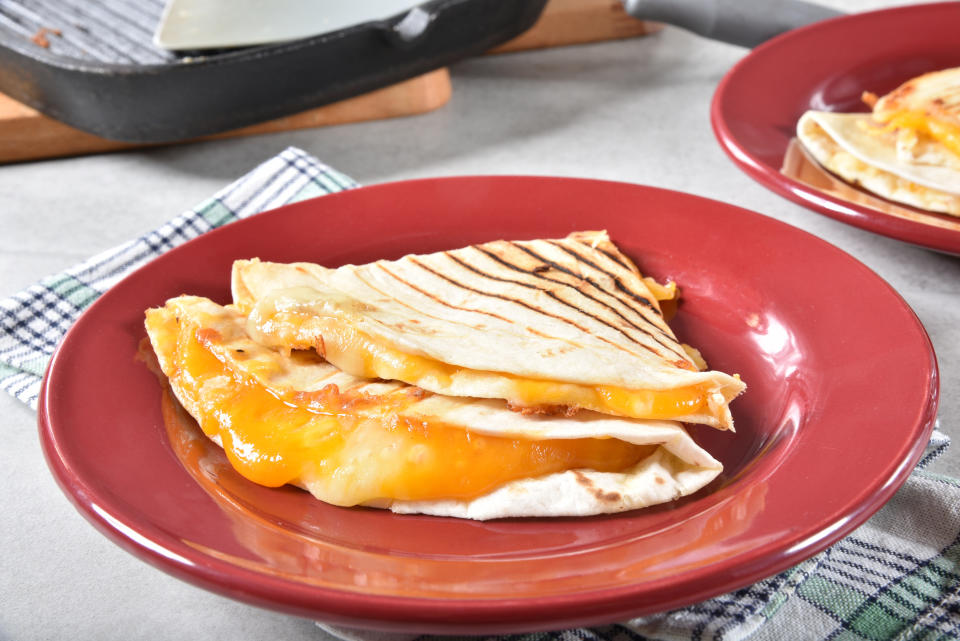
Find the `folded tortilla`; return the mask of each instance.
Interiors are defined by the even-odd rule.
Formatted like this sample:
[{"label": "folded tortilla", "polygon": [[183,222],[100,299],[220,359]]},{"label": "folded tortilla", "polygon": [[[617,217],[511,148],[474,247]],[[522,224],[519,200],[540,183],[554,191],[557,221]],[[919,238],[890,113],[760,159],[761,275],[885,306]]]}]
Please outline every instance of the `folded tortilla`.
[{"label": "folded tortilla", "polygon": [[260,343],[285,349],[313,349],[341,370],[360,377],[398,380],[443,395],[504,399],[523,413],[574,414],[579,408],[630,418],[677,420],[733,429],[729,402],[746,387],[738,377],[715,371],[698,371],[697,359],[678,341],[664,319],[657,297],[670,295],[642,274],[603,232],[579,232],[560,240],[497,241],[456,250],[331,269],[308,263],[281,264],[249,260],[236,261],[233,272],[233,302],[249,316],[248,332]]},{"label": "folded tortilla", "polygon": [[930,211],[960,216],[960,67],[922,75],[912,79],[880,99],[867,95],[873,106],[872,113],[838,113],[808,110],[797,124],[797,138],[823,167],[847,181],[885,198]]},{"label": "folded tortilla", "polygon": [[678,423],[615,418],[585,411],[571,417],[525,415],[509,410],[502,401],[439,396],[406,384],[362,379],[342,372],[310,351],[296,352],[266,347],[252,340],[246,330],[246,318],[237,310],[197,297],[182,296],[146,313],[146,328],[160,366],[178,399],[209,437],[223,447],[232,465],[249,480],[268,486],[298,484],[323,501],[340,506],[365,505],[406,513],[420,513],[478,519],[526,516],[578,516],[630,510],[672,500],[699,490],[719,474],[722,465],[696,444]]},{"label": "folded tortilla", "polygon": [[925,141],[920,144],[919,157],[927,159],[941,158],[940,163],[920,162],[906,159],[897,152],[897,135],[894,131],[881,132],[869,114],[846,114],[811,111],[803,115],[798,124],[797,137],[818,163],[844,180],[885,198],[925,210],[960,216],[960,162],[954,163],[950,153],[932,142]]},{"label": "folded tortilla", "polygon": [[[913,152],[912,147],[923,139],[931,140],[952,154],[955,168],[960,162],[960,66],[923,74],[909,80],[887,94],[877,99],[872,106],[873,119],[877,122],[898,130],[899,144],[904,152]],[[873,96],[868,93],[864,98],[869,102],[873,102]],[[922,154],[912,153],[916,157]]]}]

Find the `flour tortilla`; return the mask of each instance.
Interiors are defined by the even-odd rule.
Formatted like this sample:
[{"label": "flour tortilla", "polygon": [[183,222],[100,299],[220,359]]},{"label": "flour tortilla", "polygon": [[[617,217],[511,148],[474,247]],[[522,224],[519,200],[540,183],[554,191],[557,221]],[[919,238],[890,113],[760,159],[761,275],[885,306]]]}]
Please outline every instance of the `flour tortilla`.
[{"label": "flour tortilla", "polygon": [[[251,315],[250,333],[263,343],[281,347],[324,349],[330,343],[330,321],[353,327],[405,354],[422,356],[459,369],[454,376],[399,378],[439,394],[485,398],[509,398],[510,377],[595,386],[608,385],[634,390],[669,390],[700,385],[709,390],[708,407],[701,413],[683,416],[682,420],[726,428],[734,426],[728,403],[746,387],[738,378],[718,371],[699,371],[664,320],[660,307],[634,264],[615,247],[605,232],[578,232],[563,239],[514,242],[497,241],[456,250],[331,269],[311,263],[280,264],[249,260],[236,261],[233,272],[233,302]],[[352,353],[328,355],[323,354],[341,369],[356,375],[367,374],[368,363]],[[308,318],[286,334],[280,320],[289,312]]]},{"label": "flour tortilla", "polygon": [[[386,497],[370,505],[403,513],[420,513],[475,519],[534,516],[578,516],[625,511],[670,501],[697,491],[715,478],[723,466],[695,443],[678,422],[621,419],[584,411],[573,417],[526,416],[509,410],[502,401],[471,399],[428,394],[402,411],[425,420],[437,419],[481,434],[524,439],[614,438],[642,445],[658,445],[652,454],[631,468],[614,474],[583,469],[512,481],[474,500],[396,501]],[[182,364],[178,362],[178,343],[186,332],[203,331],[216,339],[207,343],[208,349],[231,370],[255,381],[282,397],[292,392],[320,390],[333,382],[342,393],[356,392],[386,403],[392,394],[407,394],[411,388],[403,383],[375,381],[350,376],[318,358],[266,347],[252,340],[245,330],[245,317],[238,311],[198,297],[182,296],[147,312],[147,331],[161,367],[180,402],[196,417],[201,404],[212,401],[186,392],[180,377]],[[338,483],[349,483],[351,479],[303,478],[294,481],[319,499],[337,504]],[[370,465],[374,461],[358,461],[359,465]]]},{"label": "flour tortilla", "polygon": [[941,164],[930,164],[905,160],[897,151],[895,134],[871,135],[868,128],[877,127],[868,114],[846,114],[809,111],[798,121],[797,136],[806,149],[823,167],[847,181],[885,198],[926,210],[960,216],[960,164],[956,164],[946,150],[936,149],[930,142],[924,143],[927,149],[918,152],[922,158],[930,159],[941,156],[945,159]]},{"label": "flour tortilla", "polygon": [[906,112],[921,113],[940,122],[955,126],[960,126],[960,66],[926,73],[912,78],[877,100],[873,107],[873,117],[877,122],[886,123],[900,113]]}]

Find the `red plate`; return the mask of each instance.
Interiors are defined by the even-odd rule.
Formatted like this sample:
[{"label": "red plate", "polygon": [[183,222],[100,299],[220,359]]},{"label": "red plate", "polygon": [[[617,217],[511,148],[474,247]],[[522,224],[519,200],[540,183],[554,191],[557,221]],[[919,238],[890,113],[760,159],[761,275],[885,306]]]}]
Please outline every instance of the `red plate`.
[{"label": "red plate", "polygon": [[[43,445],[55,477],[83,514],[123,548],[177,577],[238,599],[321,620],[382,629],[441,632],[502,632],[597,624],[689,604],[767,577],[821,550],[871,516],[905,480],[929,439],[937,403],[938,378],[935,357],[923,327],[901,297],[861,263],[819,239],[762,215],[692,195],[627,184],[559,178],[472,177],[412,181],[364,188],[296,204],[223,227],[169,252],[115,286],[89,309],[68,334],[47,373],[38,417]],[[136,357],[144,310],[185,292],[227,302],[231,260],[242,257],[341,264],[452,248],[500,238],[562,237],[571,231],[602,228],[649,274],[681,284],[683,300],[674,324],[681,339],[699,346],[713,367],[742,375],[750,389],[733,404],[737,434],[692,427],[695,438],[725,464],[724,475],[702,492],[674,504],[619,515],[577,519],[515,519],[480,522],[331,507],[294,488],[260,488],[231,473],[218,449],[183,425],[173,404],[162,405],[162,386]]]},{"label": "red plate", "polygon": [[881,198],[875,207],[858,203],[783,175],[780,170],[799,117],[808,109],[849,112],[867,110],[860,97],[864,90],[881,96],[908,79],[928,71],[960,65],[960,3],[950,2],[903,7],[840,17],[788,32],[754,49],[725,76],[714,95],[711,110],[713,129],[723,147],[740,168],[773,191],[823,214],[861,228],[940,251],[960,254],[960,219],[902,206],[904,217],[891,215]]}]

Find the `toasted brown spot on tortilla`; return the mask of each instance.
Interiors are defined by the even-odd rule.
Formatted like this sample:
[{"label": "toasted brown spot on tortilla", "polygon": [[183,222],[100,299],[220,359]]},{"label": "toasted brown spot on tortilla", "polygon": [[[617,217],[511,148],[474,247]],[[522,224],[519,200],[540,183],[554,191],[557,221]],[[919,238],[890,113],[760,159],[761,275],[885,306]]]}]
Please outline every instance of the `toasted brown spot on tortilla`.
[{"label": "toasted brown spot on tortilla", "polygon": [[612,491],[608,492],[594,486],[593,481],[579,470],[573,470],[574,476],[577,482],[583,486],[599,501],[613,503],[622,501],[622,494]]},{"label": "toasted brown spot on tortilla", "polygon": [[541,415],[552,416],[561,415],[567,417],[571,417],[577,414],[580,408],[575,405],[552,404],[548,405],[537,405],[527,406],[507,400],[508,408],[512,411],[517,412],[524,416],[533,415]]},{"label": "toasted brown spot on tortilla", "polygon": [[574,477],[578,483],[589,489],[594,489],[593,482],[579,470],[573,470]]},{"label": "toasted brown spot on tortilla", "polygon": [[622,500],[622,496],[616,492],[605,492],[596,488],[593,493],[598,500],[602,502],[618,502]]}]

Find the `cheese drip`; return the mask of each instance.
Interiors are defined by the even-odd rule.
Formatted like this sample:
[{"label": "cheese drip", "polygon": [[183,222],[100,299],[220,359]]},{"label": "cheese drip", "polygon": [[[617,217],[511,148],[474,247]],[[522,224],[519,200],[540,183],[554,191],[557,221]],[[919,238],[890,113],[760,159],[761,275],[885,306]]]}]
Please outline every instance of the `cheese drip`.
[{"label": "cheese drip", "polygon": [[[457,426],[405,417],[404,407],[416,401],[416,395],[403,393],[380,397],[362,397],[359,403],[344,402],[335,389],[308,394],[281,394],[265,388],[250,375],[228,368],[204,344],[217,337],[194,327],[182,327],[178,333],[176,352],[166,373],[178,395],[209,437],[219,440],[231,464],[243,476],[256,483],[273,487],[289,483],[305,485],[320,499],[336,505],[380,504],[394,500],[471,499],[484,494],[509,481],[580,468],[611,472],[625,470],[652,454],[656,446],[636,445],[614,439],[576,439],[526,440],[480,435]],[[363,407],[363,412],[350,413],[353,406]]]},{"label": "cheese drip", "polygon": [[[266,299],[251,311],[247,331],[260,343],[288,349],[314,349],[330,363],[355,376],[401,381],[440,393],[457,395],[458,381],[470,382],[475,396],[479,380],[486,391],[484,398],[503,398],[519,409],[527,408],[550,411],[550,407],[563,406],[573,410],[580,408],[607,414],[633,418],[683,421],[687,417],[714,413],[713,405],[722,405],[724,395],[710,390],[706,384],[660,390],[633,389],[612,385],[588,385],[571,382],[533,379],[502,372],[474,370],[455,366],[426,356],[404,352],[334,317],[316,314],[309,306],[278,304],[278,299]],[[686,360],[681,365],[694,371],[695,366]],[[321,335],[316,342],[306,336]]]}]

